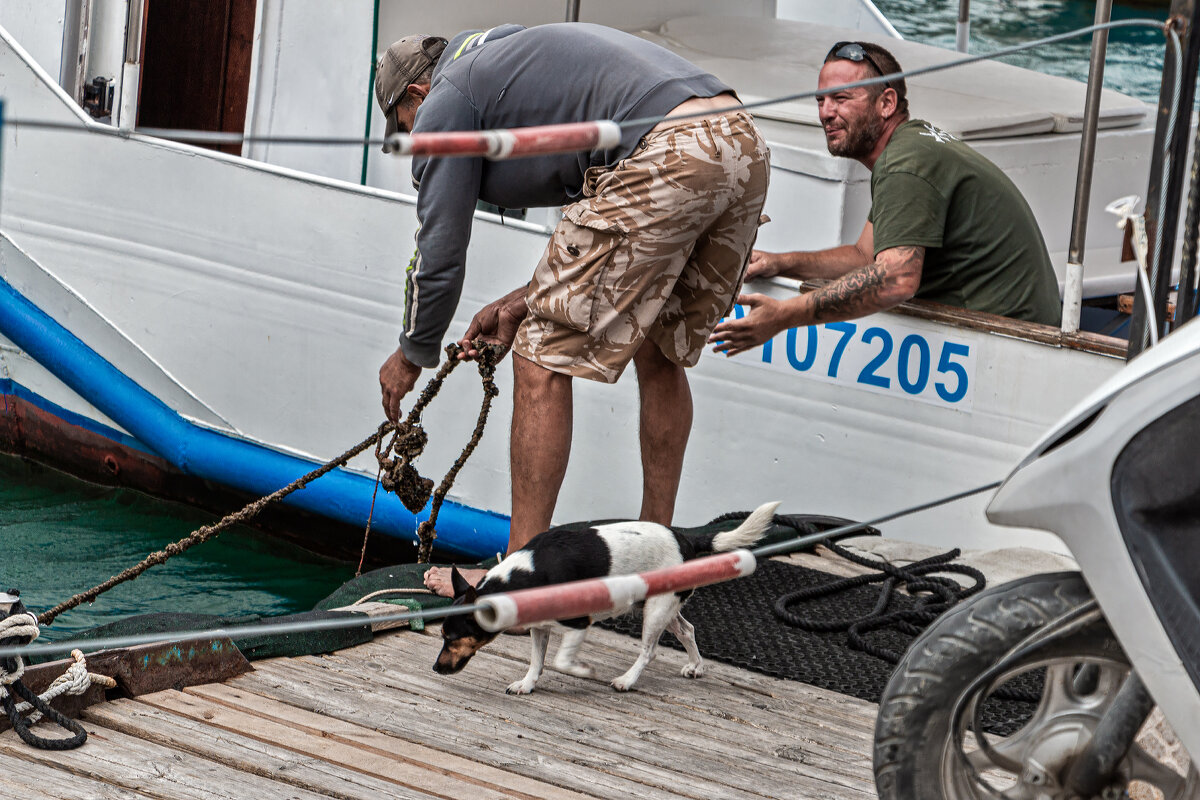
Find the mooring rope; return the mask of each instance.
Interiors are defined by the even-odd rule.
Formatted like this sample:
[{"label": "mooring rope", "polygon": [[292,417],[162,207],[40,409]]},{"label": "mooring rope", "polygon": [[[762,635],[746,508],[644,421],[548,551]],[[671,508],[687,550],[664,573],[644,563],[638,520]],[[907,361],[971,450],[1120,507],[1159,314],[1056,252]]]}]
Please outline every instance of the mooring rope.
[{"label": "mooring rope", "polygon": [[[64,750],[77,748],[87,740],[87,733],[79,723],[63,715],[49,705],[51,700],[66,692],[81,694],[90,686],[93,677],[87,671],[82,652],[74,650],[75,662],[64,674],[59,676],[47,691],[39,697],[20,680],[25,672],[24,659],[19,655],[0,658],[0,700],[13,728],[21,739],[33,747],[49,750]],[[35,616],[17,603],[17,611],[0,620],[0,642],[17,642],[32,643],[41,633]],[[29,728],[44,716],[72,734],[69,738],[48,738],[35,735]],[[94,676],[98,682],[111,681],[107,676]],[[14,693],[27,702],[17,704],[13,698]],[[23,718],[22,713],[31,708],[35,713]]]},{"label": "mooring rope", "polygon": [[418,525],[418,563],[429,563],[438,515],[445,496],[460,471],[480,441],[489,415],[492,401],[500,393],[495,384],[495,367],[508,348],[478,341],[474,345],[479,354],[475,359],[483,387],[481,407],[472,436],[435,491],[431,480],[420,475],[414,465],[429,439],[421,424],[421,415],[428,404],[439,392],[445,379],[460,362],[458,357],[463,349],[455,342],[445,347],[447,360],[425,387],[403,423],[395,426],[393,436],[386,446],[382,446],[382,435],[377,441],[375,455],[380,467],[380,483],[386,491],[394,492],[409,511],[417,515],[432,500],[430,516]]},{"label": "mooring rope", "polygon": [[[983,589],[987,580],[981,571],[968,565],[949,563],[962,554],[957,548],[902,567],[856,554],[833,542],[824,545],[840,557],[877,572],[836,580],[784,594],[775,601],[774,612],[779,619],[802,630],[817,632],[846,631],[850,647],[894,664],[899,662],[902,653],[867,641],[864,635],[871,631],[892,627],[914,637],[951,606]],[[874,583],[883,583],[875,607],[864,616],[842,619],[819,619],[791,610],[793,604],[836,594]],[[916,607],[888,612],[896,588],[905,585],[910,594],[919,594]],[[952,579],[931,573],[962,573],[973,579],[973,585],[963,587]]]},{"label": "mooring rope", "polygon": [[253,502],[213,524],[203,526],[177,541],[149,555],[140,562],[92,588],[77,594],[38,616],[38,621],[44,625],[50,624],[58,615],[85,602],[89,602],[115,586],[138,577],[149,568],[160,564],[200,543],[207,541],[233,525],[252,518],[268,505],[306,486],[311,482],[340,466],[375,443],[386,430],[390,430],[391,423],[385,423],[379,430],[341,455],[274,492]]},{"label": "mooring rope", "polygon": [[[428,437],[420,425],[420,414],[438,392],[445,378],[459,364],[460,346],[454,343],[445,348],[447,360],[425,387],[417,402],[402,423],[384,422],[373,434],[335,458],[280,489],[251,503],[210,525],[203,526],[102,583],[76,595],[38,616],[36,621],[48,626],[59,614],[92,600],[115,586],[138,577],[149,568],[160,564],[200,543],[207,541],[233,525],[249,520],[267,506],[306,486],[336,468],[343,466],[351,459],[373,445],[383,473],[382,484],[386,490],[396,492],[402,503],[415,514],[422,510],[429,498],[427,490],[422,494],[423,487],[432,485],[432,481],[419,475],[412,463],[423,449]],[[435,533],[438,510],[454,479],[479,442],[490,411],[491,401],[499,392],[494,383],[495,363],[506,350],[496,345],[476,342],[478,368],[483,381],[484,395],[480,413],[472,437],[433,495],[433,504],[430,517],[418,525],[421,561],[428,562]],[[386,448],[378,447],[389,431],[396,431]]]},{"label": "mooring rope", "polygon": [[[117,681],[109,676],[88,671],[86,659],[81,650],[75,649],[71,651],[72,662],[64,672],[57,677],[46,690],[37,696],[48,704],[61,695],[83,695],[93,684],[107,688],[116,688]],[[34,708],[32,704],[24,701],[16,705],[17,713],[23,713]],[[35,710],[27,719],[31,724],[39,721],[43,715],[40,710]]]}]

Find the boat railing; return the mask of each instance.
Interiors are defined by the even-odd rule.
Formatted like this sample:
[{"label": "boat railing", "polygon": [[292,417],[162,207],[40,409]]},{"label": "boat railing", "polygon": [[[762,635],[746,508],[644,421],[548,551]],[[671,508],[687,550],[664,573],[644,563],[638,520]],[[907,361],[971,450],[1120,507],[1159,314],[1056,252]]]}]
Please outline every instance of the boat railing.
[{"label": "boat railing", "polygon": [[969,11],[969,0],[960,0],[957,20],[956,25],[956,49],[960,52],[967,53],[969,48],[970,14]]},{"label": "boat railing", "polygon": [[1172,282],[1174,253],[1187,159],[1197,72],[1200,61],[1200,5],[1193,0],[1173,0],[1166,30],[1168,36],[1150,175],[1148,183],[1145,217],[1150,252],[1148,277],[1153,290],[1153,304],[1148,304],[1140,293],[1135,293],[1130,335],[1129,358],[1136,355],[1150,345],[1150,327],[1155,326],[1159,335],[1164,335],[1196,314],[1195,209],[1200,183],[1197,179],[1197,162],[1193,159],[1184,237],[1183,257],[1180,264],[1178,300],[1174,317],[1168,314],[1168,303]]}]

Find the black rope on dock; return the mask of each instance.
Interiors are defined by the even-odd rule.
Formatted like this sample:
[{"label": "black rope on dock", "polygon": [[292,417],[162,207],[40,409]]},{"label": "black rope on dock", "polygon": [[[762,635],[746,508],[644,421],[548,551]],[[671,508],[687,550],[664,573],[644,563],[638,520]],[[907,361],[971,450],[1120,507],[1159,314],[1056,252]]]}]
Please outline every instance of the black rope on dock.
[{"label": "black rope on dock", "polygon": [[[64,716],[26,686],[21,679],[25,669],[24,659],[20,655],[0,658],[0,701],[14,729],[22,740],[35,748],[49,750],[69,750],[80,746],[87,740],[87,733],[79,723]],[[29,645],[39,634],[36,618],[24,606],[19,599],[13,599],[4,607],[0,622],[0,645]],[[68,738],[45,738],[32,733],[30,727],[43,715],[74,735]],[[32,705],[33,713],[28,717],[22,716],[13,697],[14,692]],[[18,593],[14,590],[9,591],[15,597]]]},{"label": "black rope on dock", "polygon": [[[773,609],[777,618],[802,630],[814,632],[846,632],[848,646],[892,664],[898,664],[904,653],[869,642],[866,634],[873,631],[893,629],[915,637],[951,607],[986,588],[986,578],[981,571],[969,565],[950,563],[962,554],[958,548],[926,558],[903,567],[857,554],[831,541],[825,541],[824,545],[840,557],[876,572],[832,581],[785,594],[777,599]],[[861,617],[825,620],[792,610],[793,605],[834,595],[874,583],[882,583],[877,602],[871,611]],[[990,695],[999,699],[1035,702],[1041,697],[1040,687],[1026,682],[1009,682]],[[888,612],[897,591],[902,586],[916,599],[916,606]],[[933,573],[954,573],[968,576],[975,582],[965,587],[951,578],[939,576]]]},{"label": "black rope on dock", "polygon": [[[7,685],[8,691],[3,696],[3,705],[12,726],[22,740],[31,746],[42,750],[63,751],[77,748],[86,742],[87,732],[78,722],[63,715],[52,707],[26,686],[18,679]],[[50,738],[39,736],[30,730],[31,721],[19,713],[12,695],[13,691],[19,695],[45,717],[73,734],[70,738]]]},{"label": "black rope on dock", "polygon": [[[869,643],[864,636],[867,632],[891,627],[915,636],[951,606],[983,589],[987,578],[977,569],[967,565],[950,563],[962,553],[957,548],[903,567],[858,555],[830,541],[824,545],[841,557],[877,572],[837,580],[786,594],[778,598],[774,607],[775,615],[788,624],[812,632],[827,632],[846,631],[850,646],[894,664],[900,660],[902,653]],[[822,620],[790,610],[791,605],[828,596],[873,583],[883,583],[876,606],[863,617],[833,620]],[[903,585],[907,587],[909,593],[917,597],[917,607],[899,611],[887,612],[896,588]],[[967,575],[975,581],[973,585],[964,587],[952,579],[931,574],[949,572]]]}]

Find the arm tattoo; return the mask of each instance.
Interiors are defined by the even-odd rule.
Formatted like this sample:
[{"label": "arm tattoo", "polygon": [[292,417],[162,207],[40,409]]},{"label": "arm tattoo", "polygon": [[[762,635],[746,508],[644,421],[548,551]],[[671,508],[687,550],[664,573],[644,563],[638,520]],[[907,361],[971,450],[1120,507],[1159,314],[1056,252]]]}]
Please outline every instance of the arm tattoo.
[{"label": "arm tattoo", "polygon": [[830,317],[842,319],[848,316],[857,316],[857,311],[864,303],[876,300],[885,281],[885,270],[875,262],[848,274],[844,278],[825,287],[813,295],[815,321],[822,321]]},{"label": "arm tattoo", "polygon": [[874,262],[847,274],[842,278],[813,293],[813,318],[818,322],[831,318],[848,319],[882,310],[894,304],[884,297],[884,289],[888,287],[890,274],[900,271],[896,267],[908,267],[915,260],[918,265],[923,261],[924,247],[893,247],[880,255],[888,254],[888,258],[877,258]]}]

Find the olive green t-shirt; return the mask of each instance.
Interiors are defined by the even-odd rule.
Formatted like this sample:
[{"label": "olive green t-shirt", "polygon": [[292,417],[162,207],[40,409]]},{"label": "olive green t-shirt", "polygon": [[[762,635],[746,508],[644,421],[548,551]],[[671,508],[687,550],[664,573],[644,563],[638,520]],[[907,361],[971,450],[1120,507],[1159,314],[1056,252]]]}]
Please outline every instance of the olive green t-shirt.
[{"label": "olive green t-shirt", "polygon": [[871,180],[874,253],[898,246],[922,246],[926,249],[918,298],[1050,325],[1060,324],[1061,308],[1056,280],[1045,243],[1032,212],[1017,188],[1000,169],[958,139],[921,120],[910,120],[897,128],[874,167]]}]

